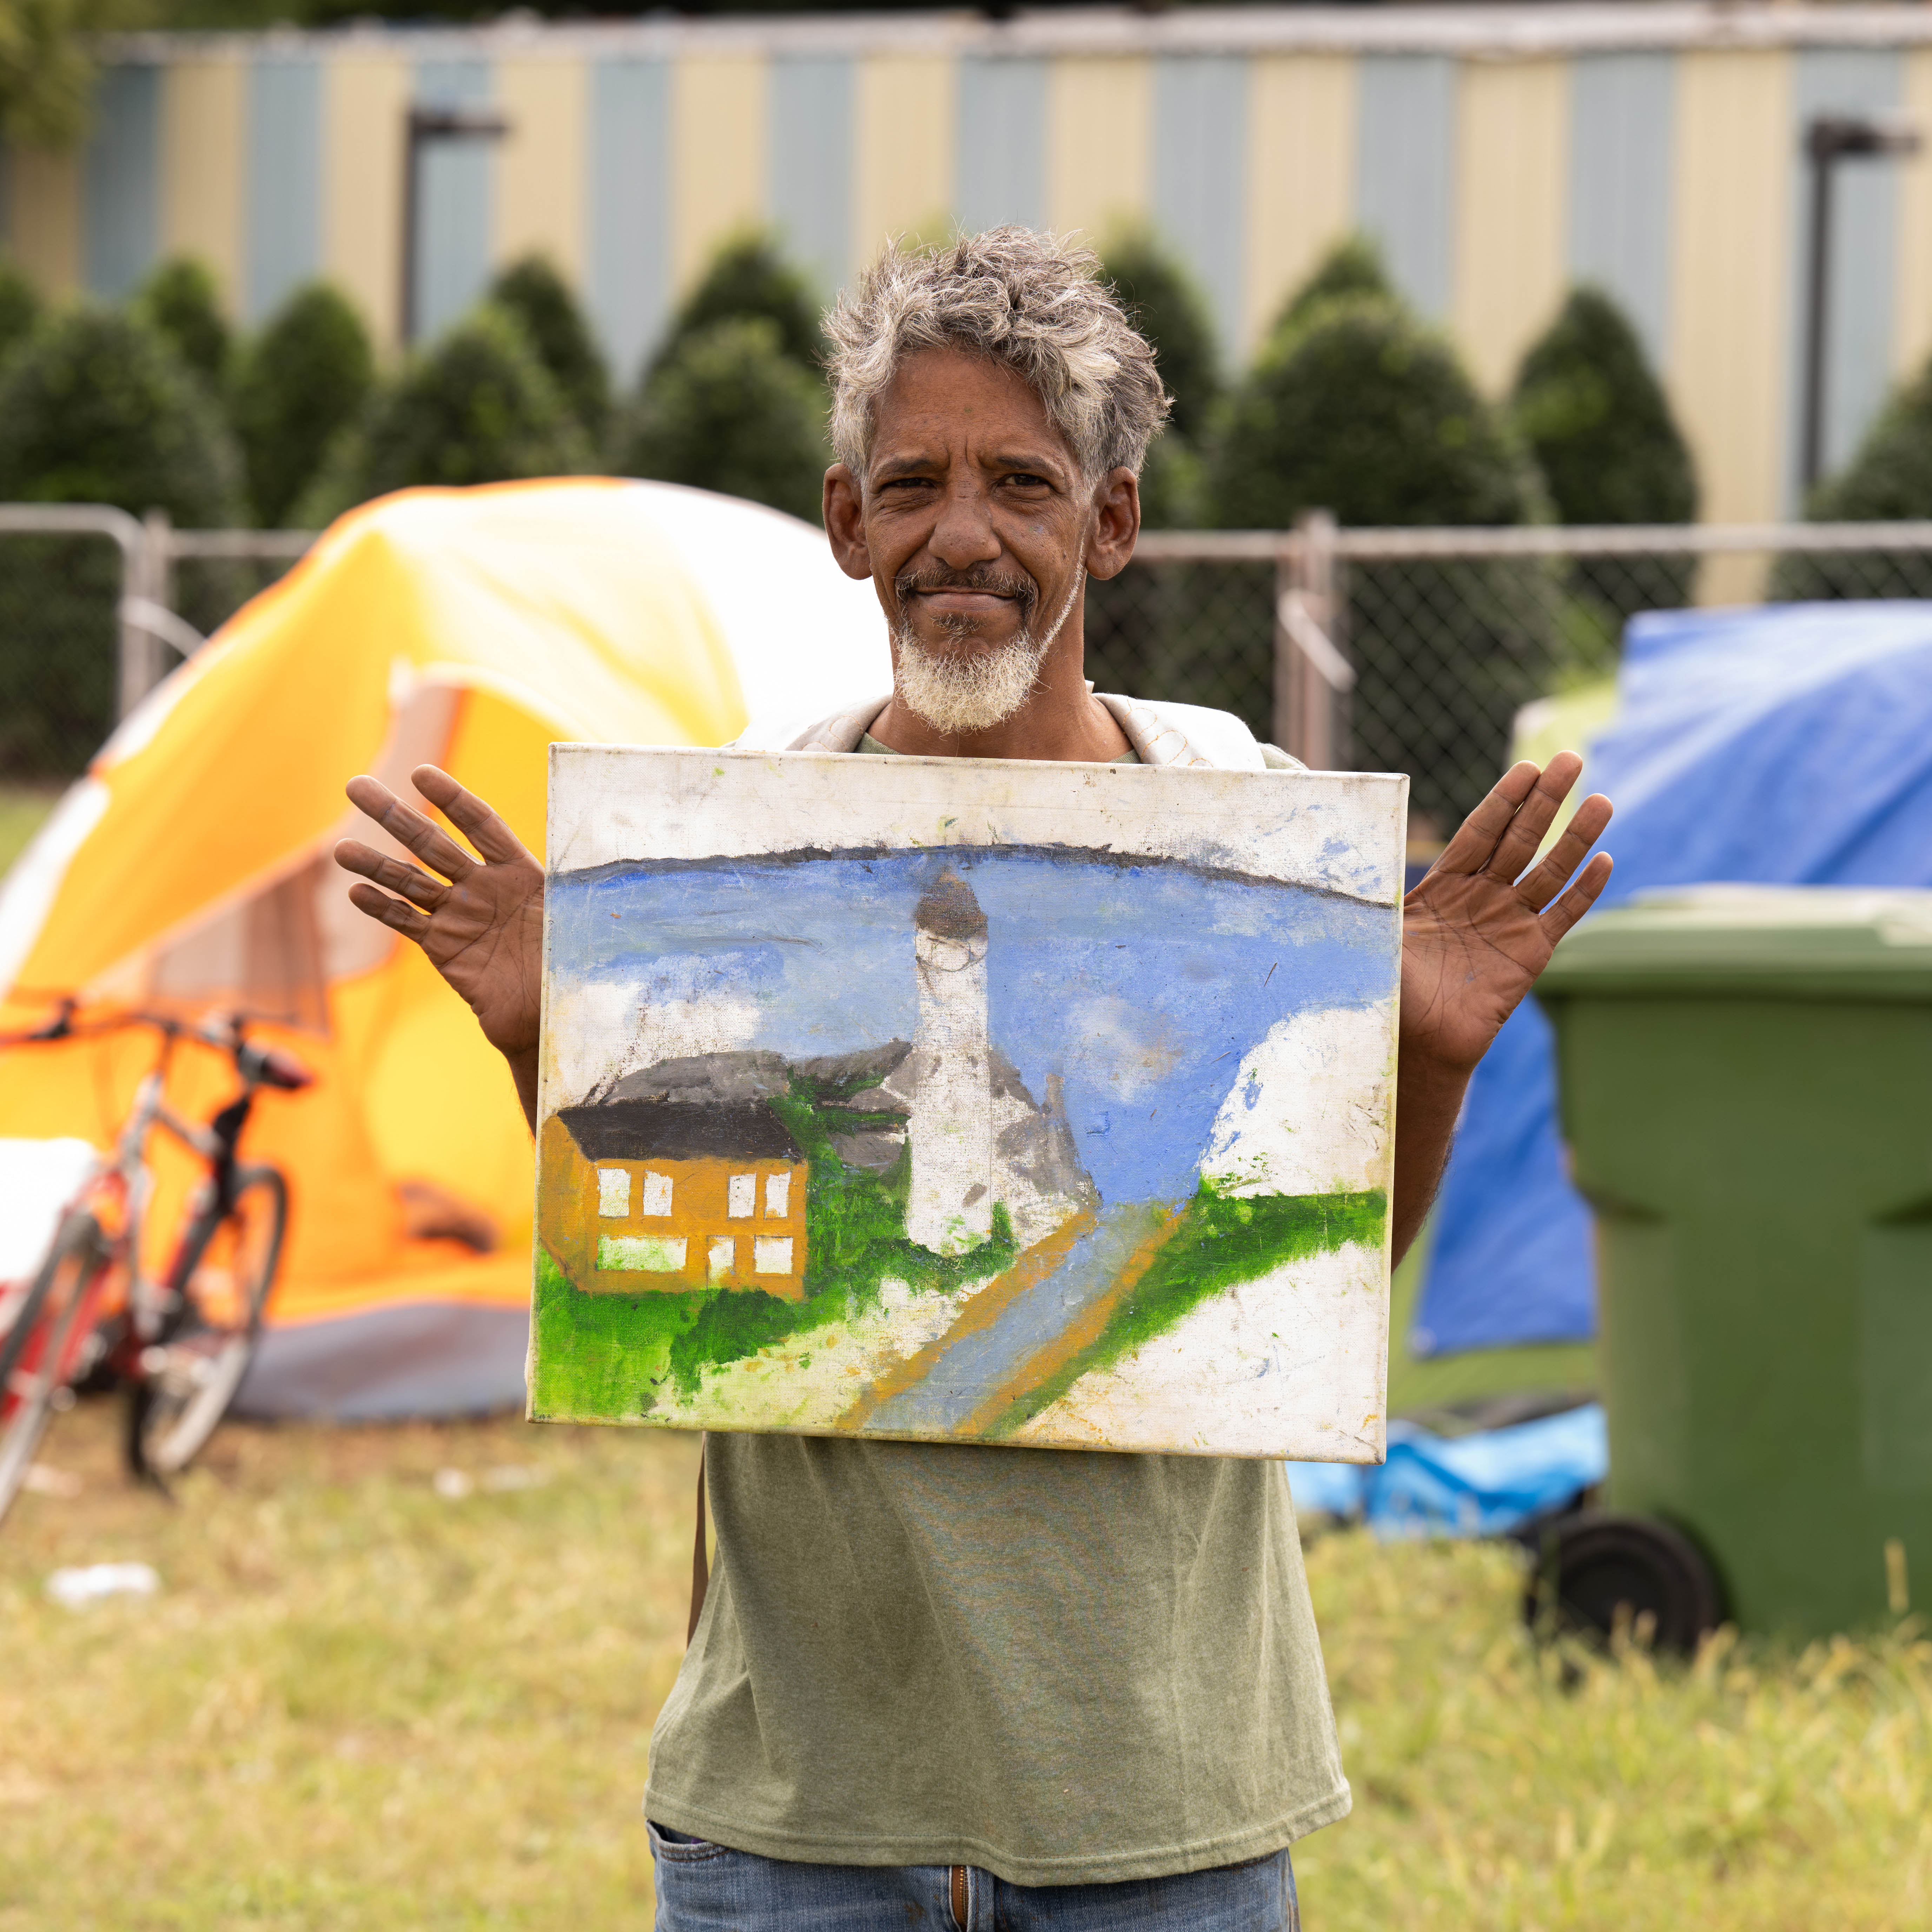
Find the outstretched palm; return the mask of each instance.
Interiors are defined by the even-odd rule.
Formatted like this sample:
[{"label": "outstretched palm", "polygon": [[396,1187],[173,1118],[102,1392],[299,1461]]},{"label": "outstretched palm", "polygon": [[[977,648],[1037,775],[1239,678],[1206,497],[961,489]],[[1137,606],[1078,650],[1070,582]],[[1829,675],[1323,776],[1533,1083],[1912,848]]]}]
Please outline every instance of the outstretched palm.
[{"label": "outstretched palm", "polygon": [[1607,854],[1597,854],[1570,884],[1568,882],[1611,818],[1610,802],[1598,794],[1586,799],[1543,862],[1523,873],[1581,772],[1582,760],[1564,752],[1541,771],[1528,762],[1513,766],[1462,826],[1437,862],[1405,900],[1401,1016],[1402,1042],[1450,1068],[1472,1068],[1547,963],[1556,944],[1597,899],[1612,870]]},{"label": "outstretched palm", "polygon": [[544,872],[496,813],[437,767],[424,765],[410,774],[416,788],[474,843],[474,855],[372,777],[358,776],[346,788],[351,801],[430,868],[428,872],[355,840],[344,840],[334,848],[335,862],[368,881],[351,886],[350,897],[359,910],[415,940],[447,982],[472,1007],[487,1038],[515,1064],[535,1054],[539,1035]]}]

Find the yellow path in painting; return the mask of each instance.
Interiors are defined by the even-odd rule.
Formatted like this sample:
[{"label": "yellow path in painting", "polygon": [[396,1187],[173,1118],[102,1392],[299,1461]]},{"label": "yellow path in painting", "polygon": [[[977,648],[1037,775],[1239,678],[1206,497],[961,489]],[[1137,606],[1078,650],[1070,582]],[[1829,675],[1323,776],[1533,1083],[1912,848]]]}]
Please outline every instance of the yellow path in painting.
[{"label": "yellow path in painting", "polygon": [[842,1420],[845,1427],[925,1439],[983,1438],[1013,1406],[1094,1342],[1186,1215],[1184,1205],[1167,1208],[1142,1202],[1084,1214],[1034,1248],[970,1304],[946,1332],[888,1372]]},{"label": "yellow path in painting", "polygon": [[860,1429],[879,1406],[926,1380],[941,1355],[962,1337],[989,1328],[1014,1300],[1045,1280],[1058,1268],[1076,1244],[1095,1226],[1095,1216],[1090,1209],[1078,1214],[1052,1234],[1023,1252],[1010,1269],[991,1280],[970,1299],[951,1328],[918,1352],[882,1372],[862,1397],[839,1418],[841,1430]]},{"label": "yellow path in painting", "polygon": [[992,1390],[961,1424],[960,1433],[970,1436],[984,1436],[1022,1397],[1032,1392],[1080,1352],[1099,1339],[1114,1311],[1132,1290],[1176,1229],[1186,1211],[1184,1207],[1166,1214],[1124,1262],[1112,1283],[1102,1294],[1090,1301],[1058,1334]]}]

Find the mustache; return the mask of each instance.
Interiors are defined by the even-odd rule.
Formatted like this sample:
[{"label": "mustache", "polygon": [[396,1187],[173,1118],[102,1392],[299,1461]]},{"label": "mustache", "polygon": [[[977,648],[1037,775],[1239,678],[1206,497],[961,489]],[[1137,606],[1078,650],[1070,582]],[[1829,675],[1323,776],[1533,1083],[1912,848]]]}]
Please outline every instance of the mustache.
[{"label": "mustache", "polygon": [[1039,598],[1039,587],[1029,576],[998,572],[986,566],[965,570],[929,569],[907,572],[894,579],[894,593],[902,604],[913,595],[954,590],[992,594],[1011,598],[1019,605],[1023,621],[1029,615]]}]

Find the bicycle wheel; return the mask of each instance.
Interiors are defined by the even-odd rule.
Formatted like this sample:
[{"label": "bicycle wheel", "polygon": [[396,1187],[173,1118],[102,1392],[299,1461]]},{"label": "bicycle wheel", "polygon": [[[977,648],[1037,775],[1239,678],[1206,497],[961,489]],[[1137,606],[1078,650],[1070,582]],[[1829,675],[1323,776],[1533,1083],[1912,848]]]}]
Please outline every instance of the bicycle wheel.
[{"label": "bicycle wheel", "polygon": [[130,1388],[127,1452],[135,1473],[166,1477],[183,1470],[205,1445],[225,1414],[253,1358],[278,1263],[286,1220],[286,1185],[278,1170],[256,1166],[238,1170],[227,1212],[191,1231],[170,1282],[176,1300],[160,1338],[141,1353],[140,1375]]},{"label": "bicycle wheel", "polygon": [[0,1340],[0,1519],[4,1517],[23,1482],[39,1442],[78,1362],[91,1328],[86,1319],[110,1254],[108,1239],[92,1215],[82,1211],[67,1218],[4,1338]]}]

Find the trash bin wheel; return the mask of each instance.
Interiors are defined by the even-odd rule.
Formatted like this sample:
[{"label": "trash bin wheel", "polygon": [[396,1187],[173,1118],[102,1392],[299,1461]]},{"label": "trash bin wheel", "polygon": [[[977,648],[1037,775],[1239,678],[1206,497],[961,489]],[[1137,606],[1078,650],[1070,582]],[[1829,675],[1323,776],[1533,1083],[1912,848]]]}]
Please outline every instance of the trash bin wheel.
[{"label": "trash bin wheel", "polygon": [[1702,1554],[1682,1534],[1658,1520],[1632,1516],[1583,1516],[1553,1526],[1545,1538],[1540,1563],[1526,1595],[1526,1616],[1538,1628],[1550,1616],[1558,1629],[1608,1637],[1623,1606],[1634,1630],[1647,1613],[1652,1623],[1652,1643],[1659,1651],[1688,1655],[1721,1619],[1721,1599],[1715,1577]]}]

